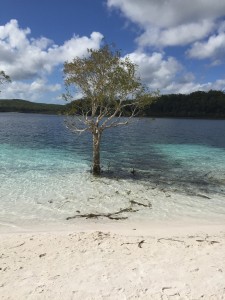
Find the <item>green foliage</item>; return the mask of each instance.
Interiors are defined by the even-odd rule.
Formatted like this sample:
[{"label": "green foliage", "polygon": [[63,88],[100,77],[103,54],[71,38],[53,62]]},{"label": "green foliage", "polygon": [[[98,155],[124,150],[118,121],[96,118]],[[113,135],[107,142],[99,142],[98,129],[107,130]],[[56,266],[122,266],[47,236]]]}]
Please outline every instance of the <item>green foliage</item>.
[{"label": "green foliage", "polygon": [[109,45],[106,45],[98,50],[89,49],[88,52],[89,56],[81,58],[74,58],[72,62],[66,62],[64,66],[65,82],[67,93],[63,95],[66,100],[72,100],[74,91],[79,91],[84,95],[84,99],[89,99],[86,104],[84,113],[89,114],[93,117],[100,115],[108,116],[112,114],[116,111],[117,114],[122,111],[124,102],[130,99],[137,99],[138,94],[143,93],[143,88],[139,78],[136,75],[136,66],[128,59],[130,58],[121,59],[121,55],[119,51],[113,51]]}]

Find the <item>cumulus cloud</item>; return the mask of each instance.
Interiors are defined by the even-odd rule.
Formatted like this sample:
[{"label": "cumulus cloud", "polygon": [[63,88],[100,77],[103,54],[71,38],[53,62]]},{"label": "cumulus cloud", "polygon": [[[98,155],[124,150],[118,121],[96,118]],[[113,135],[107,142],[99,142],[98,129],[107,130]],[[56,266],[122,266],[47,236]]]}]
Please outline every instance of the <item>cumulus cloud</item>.
[{"label": "cumulus cloud", "polygon": [[70,39],[71,40],[65,41],[63,45],[56,45],[50,40],[44,37],[38,39],[28,38],[31,31],[30,29],[20,29],[17,20],[12,20],[4,26],[0,26],[0,60],[1,68],[15,80],[20,80],[33,78],[41,74],[51,73],[54,67],[77,56],[85,55],[87,52],[87,48],[93,48],[98,49],[103,36],[99,32],[94,32],[88,37],[84,36],[84,37],[75,36]]},{"label": "cumulus cloud", "polygon": [[[74,36],[60,45],[56,45],[53,41],[45,37],[33,39],[29,28],[22,29],[16,20],[12,20],[0,28],[0,70],[3,70],[12,77],[12,83],[2,87],[1,98],[19,98],[47,102],[51,101],[60,102],[59,96],[62,92],[62,88],[60,84],[52,84],[47,80],[57,69],[61,67],[63,62],[72,59],[77,56],[87,55],[87,48],[93,48],[98,49],[103,37],[101,33],[93,32],[89,37],[85,36]],[[182,19],[174,10],[174,6],[179,7],[181,1],[169,0],[165,1],[141,0],[137,1],[131,0],[108,0],[108,5],[119,7],[131,20],[140,24],[145,31],[138,39],[139,45],[184,45],[207,35],[215,25],[213,19],[219,16],[219,8],[222,10],[224,6],[218,1],[214,0],[214,6],[211,13],[209,11],[209,3],[212,7],[212,1],[204,0],[208,3],[201,13],[198,9],[199,0],[195,1],[197,12],[193,15],[182,9]],[[189,93],[196,90],[225,89],[225,80],[218,80],[215,82],[202,83],[197,83],[193,74],[186,71],[179,61],[173,57],[169,56],[162,52],[145,53],[142,47],[127,56],[138,66],[139,74],[145,84],[153,91],[159,89],[161,93]],[[217,56],[222,53],[225,45],[225,22],[220,25],[218,32],[210,37],[207,41],[201,42],[195,42],[188,52],[189,57],[202,58]],[[151,19],[152,12],[150,8],[154,8],[155,12],[162,8],[162,16]],[[169,9],[167,19],[161,20],[166,13],[165,6]],[[46,95],[53,95],[50,98],[46,99]],[[187,23],[181,23],[184,18]],[[77,94],[77,99],[82,95]],[[183,0],[184,6],[187,2]],[[168,29],[164,27],[167,23]],[[197,20],[197,14],[200,18]],[[169,8],[170,3],[172,7]]]},{"label": "cumulus cloud", "polygon": [[184,83],[178,82],[173,82],[169,85],[166,88],[165,93],[169,94],[174,93],[188,94],[192,92],[199,91],[219,90],[225,90],[225,80],[217,80],[214,82],[200,83],[193,81],[188,82]]},{"label": "cumulus cloud", "polygon": [[225,90],[225,80],[218,80],[214,82],[201,83],[197,82],[195,77],[193,73],[187,71],[175,58],[171,57],[166,57],[164,53],[156,52],[151,54],[147,54],[143,52],[137,51],[127,55],[131,60],[134,63],[138,65],[138,69],[139,75],[144,83],[148,86],[150,90],[155,91],[159,89],[160,93],[165,94],[178,93],[182,93],[187,94],[198,90],[207,91],[211,89],[220,90]]},{"label": "cumulus cloud", "polygon": [[[98,49],[103,37],[101,33],[97,32],[92,32],[90,37],[84,36],[80,37],[75,35],[69,40],[65,41],[62,45],[57,45],[51,40],[45,37],[41,37],[36,39],[30,37],[32,31],[28,28],[20,28],[17,20],[11,20],[10,22],[0,27],[0,70],[4,70],[11,78],[13,82],[2,92],[1,97],[10,98],[21,98],[35,100],[46,92],[54,92],[60,89],[60,85],[49,85],[46,79],[56,68],[66,61],[72,59],[77,56],[82,56],[87,54],[87,48],[91,48]],[[28,81],[32,83],[24,82]]]},{"label": "cumulus cloud", "polygon": [[28,83],[20,81],[14,81],[10,84],[2,88],[1,97],[1,98],[10,99],[16,98],[19,99],[25,99],[39,102],[41,98],[42,100],[46,102],[50,99],[45,99],[45,95],[49,93],[53,93],[58,92],[62,89],[60,84],[49,84],[43,79],[38,79]]},{"label": "cumulus cloud", "polygon": [[192,58],[203,59],[210,58],[214,60],[214,64],[218,64],[220,59],[224,57],[225,56],[224,52],[225,46],[225,33],[223,32],[216,35],[214,35],[210,36],[208,40],[203,42],[195,42],[192,46],[187,52],[188,56]]},{"label": "cumulus cloud", "polygon": [[192,43],[192,42],[203,38],[207,36],[209,32],[211,32],[214,27],[215,26],[213,22],[206,20],[201,21],[203,22],[184,24],[178,26],[166,29],[161,29],[154,27],[147,28],[145,32],[141,36],[137,38],[137,41],[140,46],[144,46],[148,45],[164,47],[165,46],[183,46]]},{"label": "cumulus cloud", "polygon": [[180,64],[175,58],[171,57],[165,58],[163,53],[155,52],[151,54],[147,54],[142,52],[134,52],[127,55],[134,64],[138,65],[138,69],[139,75],[142,80],[149,88],[153,90],[160,89],[164,89],[170,82],[174,80],[177,74],[182,68]]},{"label": "cumulus cloud", "polygon": [[225,2],[220,0],[157,0],[159,1],[151,0],[108,0],[107,3],[109,8],[116,8],[120,10],[124,16],[141,27],[144,32],[137,40],[141,46],[151,45],[162,46],[185,45],[206,37],[211,33],[215,26],[215,21],[225,14]]},{"label": "cumulus cloud", "polygon": [[159,1],[151,0],[108,0],[108,7],[114,7],[119,8],[127,17],[133,21],[143,25],[148,24],[152,24],[158,27],[171,27],[185,23],[194,22],[205,19],[210,19],[217,18],[224,15],[225,11],[225,3],[220,0],[157,0]]}]

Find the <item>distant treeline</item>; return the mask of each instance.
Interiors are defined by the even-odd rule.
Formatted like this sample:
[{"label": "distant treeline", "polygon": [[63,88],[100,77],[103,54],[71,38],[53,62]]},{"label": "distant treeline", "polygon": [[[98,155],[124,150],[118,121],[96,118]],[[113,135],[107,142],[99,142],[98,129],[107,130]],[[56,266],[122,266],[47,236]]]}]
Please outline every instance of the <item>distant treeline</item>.
[{"label": "distant treeline", "polygon": [[225,118],[225,93],[221,91],[211,90],[207,92],[199,91],[188,94],[176,94],[162,95],[157,99],[151,103],[145,105],[141,113],[142,116],[169,117],[180,117],[203,118]]},{"label": "distant treeline", "polygon": [[[176,94],[162,95],[158,97],[148,97],[142,100],[142,104],[139,109],[138,116],[149,117],[166,117],[205,118],[220,118],[225,119],[225,94],[221,91],[211,90],[207,92],[200,91],[187,94]],[[82,99],[84,100],[77,100],[65,106],[65,111],[70,112],[77,112],[78,114],[82,111],[87,111],[90,101]],[[130,115],[130,110],[129,106],[124,110],[123,115],[128,116]]]},{"label": "distant treeline", "polygon": [[[207,92],[199,91],[188,94],[176,94],[162,95],[153,99],[149,98],[140,109],[138,116],[153,117],[174,117],[197,118],[220,118],[225,119],[225,92],[220,91],[211,90]],[[62,114],[74,112],[81,112],[82,109],[88,106],[88,100],[77,100],[71,103],[63,105],[36,103],[23,100],[13,99],[15,100],[0,100],[0,112],[12,112],[35,113],[58,114]],[[124,111],[125,115],[129,115],[129,111]]]},{"label": "distant treeline", "polygon": [[61,113],[64,109],[64,105],[48,104],[40,103],[36,103],[24,100],[14,99],[10,100],[0,100],[0,112],[12,112],[31,113],[35,113],[52,114],[56,114]]}]

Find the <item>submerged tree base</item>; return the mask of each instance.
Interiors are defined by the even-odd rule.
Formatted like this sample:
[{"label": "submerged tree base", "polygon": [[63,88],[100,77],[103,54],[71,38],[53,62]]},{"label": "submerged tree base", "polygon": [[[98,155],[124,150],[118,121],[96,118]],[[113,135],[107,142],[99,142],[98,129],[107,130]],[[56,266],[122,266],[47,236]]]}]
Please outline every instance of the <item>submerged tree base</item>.
[{"label": "submerged tree base", "polygon": [[101,174],[101,170],[100,166],[93,166],[92,171],[91,169],[91,173],[95,176],[100,176]]}]

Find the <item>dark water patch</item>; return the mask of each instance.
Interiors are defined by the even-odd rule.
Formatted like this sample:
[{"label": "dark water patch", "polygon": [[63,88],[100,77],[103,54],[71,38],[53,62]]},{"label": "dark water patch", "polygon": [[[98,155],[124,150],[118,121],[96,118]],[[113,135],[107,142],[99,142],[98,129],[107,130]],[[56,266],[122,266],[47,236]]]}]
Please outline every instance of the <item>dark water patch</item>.
[{"label": "dark water patch", "polygon": [[[195,196],[200,193],[207,194],[216,194],[225,196],[225,173],[224,175],[224,179],[219,179],[212,177],[210,179],[201,175],[201,174],[192,171],[186,172],[185,176],[181,176],[172,172],[165,173],[165,169],[163,170],[156,170],[148,171],[137,169],[114,169],[108,170],[103,168],[101,175],[102,178],[112,179],[117,181],[122,180],[127,180],[136,182],[140,182],[152,187],[156,187],[161,190],[174,192],[178,192],[183,193],[190,196]],[[167,171],[170,169],[168,167]],[[88,171],[91,172],[91,170]]]}]

